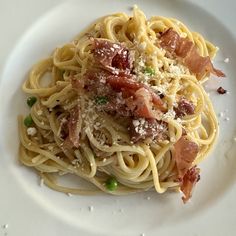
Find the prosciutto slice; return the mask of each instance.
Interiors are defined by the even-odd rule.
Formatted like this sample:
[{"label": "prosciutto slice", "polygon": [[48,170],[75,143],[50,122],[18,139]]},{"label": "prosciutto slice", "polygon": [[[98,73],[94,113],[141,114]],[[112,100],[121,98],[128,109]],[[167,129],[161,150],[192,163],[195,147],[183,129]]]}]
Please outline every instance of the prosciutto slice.
[{"label": "prosciutto slice", "polygon": [[184,176],[192,165],[192,164],[196,157],[198,153],[199,149],[197,144],[189,140],[188,139],[186,135],[183,135],[174,145],[174,160],[175,158],[179,178],[183,178]]},{"label": "prosciutto slice", "polygon": [[183,64],[186,65],[191,72],[197,75],[198,78],[200,78],[206,73],[211,73],[219,77],[225,77],[225,74],[221,71],[215,68],[214,67],[211,61],[209,56],[204,57],[199,55],[197,47],[195,46],[193,42],[186,38],[181,38],[178,33],[171,28],[170,28],[164,32],[160,37],[160,45],[166,50],[173,55],[178,57],[182,59]]},{"label": "prosciutto slice", "polygon": [[164,139],[167,138],[167,127],[166,123],[158,121],[155,119],[146,119],[141,118],[137,119],[133,119],[130,125],[129,131],[130,130],[131,139],[134,143],[145,140],[146,138],[150,138],[151,140],[155,140],[159,141]]},{"label": "prosciutto slice", "polygon": [[[123,91],[125,95],[130,94],[128,95],[133,96],[134,95],[137,99],[142,97],[142,104],[150,104],[150,101],[159,110],[164,112],[166,109],[163,102],[160,97],[156,94],[147,86],[143,84],[136,81],[133,77],[129,76],[124,76],[126,77],[120,76],[110,76],[107,81],[110,86],[114,89],[118,91]],[[153,118],[153,116],[151,117],[144,117],[147,118]]]},{"label": "prosciutto slice", "polygon": [[184,195],[182,198],[183,202],[185,203],[190,199],[192,195],[193,189],[196,184],[200,179],[200,174],[199,176],[200,170],[200,169],[195,166],[193,167],[187,171],[182,180],[181,186],[180,188]]},{"label": "prosciutto slice", "polygon": [[133,65],[133,58],[129,50],[121,44],[119,43],[114,43],[110,41],[106,40],[103,40],[93,39],[94,45],[94,49],[93,54],[96,61],[100,63],[101,66],[109,71],[114,74],[118,74],[122,72],[130,73],[131,70]]},{"label": "prosciutto slice", "polygon": [[74,147],[78,148],[80,144],[79,140],[80,134],[79,116],[79,107],[76,107],[71,110],[69,119],[68,124],[69,135],[68,136],[69,140],[73,145]]},{"label": "prosciutto slice", "polygon": [[190,101],[184,98],[181,98],[179,102],[178,101],[178,105],[175,109],[174,107],[174,111],[176,112],[176,117],[184,117],[186,115],[190,115],[194,114],[195,108],[194,104]]}]

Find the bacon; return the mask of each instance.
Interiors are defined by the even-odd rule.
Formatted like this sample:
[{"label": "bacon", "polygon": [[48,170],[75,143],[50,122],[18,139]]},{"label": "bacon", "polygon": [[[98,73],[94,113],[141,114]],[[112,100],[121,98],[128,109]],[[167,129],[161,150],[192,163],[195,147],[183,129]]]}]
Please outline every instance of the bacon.
[{"label": "bacon", "polygon": [[183,202],[185,203],[190,199],[192,195],[193,189],[196,184],[200,179],[200,174],[199,176],[200,170],[200,169],[195,166],[193,167],[187,171],[182,180],[181,186],[180,188],[184,195],[182,198]]},{"label": "bacon", "polygon": [[114,43],[110,41],[106,40],[102,40],[94,39],[94,49],[93,54],[96,61],[99,62],[102,67],[115,74],[119,74],[121,72],[125,72],[130,73],[131,70],[133,65],[133,60],[132,53],[129,52],[129,50],[119,43]]},{"label": "bacon", "polygon": [[79,119],[79,107],[77,106],[71,110],[69,119],[68,124],[69,136],[68,134],[69,140],[74,146],[74,147],[78,148],[80,144],[79,139],[80,134]]},{"label": "bacon", "polygon": [[123,89],[131,90],[135,90],[135,91],[144,86],[142,84],[137,82],[130,76],[109,76],[107,80],[107,83],[114,89],[118,91],[121,91]]},{"label": "bacon", "polygon": [[[134,76],[110,76],[107,80],[108,84],[114,89],[118,91],[124,91],[125,94],[129,93],[133,95],[134,95],[134,93],[140,89],[142,89],[143,93],[145,93],[149,98],[151,95],[150,101],[154,104],[156,108],[163,112],[167,110],[166,109],[163,102],[158,95],[153,92],[149,87],[141,83],[135,81],[133,77]],[[139,93],[138,92],[135,96],[140,97]],[[147,101],[147,100],[144,95],[145,101]],[[147,118],[154,118],[152,117],[144,117]],[[146,105],[148,104],[146,103],[145,103]]]},{"label": "bacon", "polygon": [[129,130],[130,131],[131,141],[133,141],[135,143],[146,139],[147,138],[151,138],[151,140],[155,140],[154,139],[158,141],[165,139],[167,136],[167,127],[165,123],[158,121],[155,119],[148,119],[138,118],[140,119],[135,119],[131,122]]},{"label": "bacon", "polygon": [[178,174],[179,178],[182,178],[186,173],[191,166],[196,157],[198,153],[199,149],[197,144],[189,140],[188,139],[186,135],[183,135],[174,145],[174,155],[173,155],[176,162],[176,166],[178,171]]},{"label": "bacon", "polygon": [[228,91],[223,88],[223,87],[219,87],[217,90],[218,93],[220,94],[224,94]]},{"label": "bacon", "polygon": [[187,99],[182,98],[178,103],[178,106],[173,110],[176,112],[176,116],[179,117],[184,117],[186,115],[190,115],[194,114],[194,112],[195,108],[192,102],[187,100]]},{"label": "bacon", "polygon": [[190,40],[185,38],[181,38],[176,31],[175,31],[171,28],[170,28],[160,35],[160,45],[170,53],[175,56],[182,58],[182,61],[184,65],[186,65],[191,72],[197,75],[198,78],[200,78],[206,73],[211,73],[219,77],[225,77],[225,74],[221,71],[215,68],[214,67],[211,61],[209,56],[205,57],[199,55],[197,47]]},{"label": "bacon", "polygon": [[148,118],[153,118],[158,119],[160,116],[160,111],[156,110],[153,109],[152,96],[149,91],[145,88],[140,88],[140,89],[136,91],[134,95],[135,97],[133,104],[135,104],[136,108],[134,111],[134,115],[139,117]]},{"label": "bacon", "polygon": [[126,104],[125,99],[123,99],[122,94],[123,93],[114,93],[115,96],[110,96],[109,98],[109,102],[102,107],[103,110],[113,115],[113,114],[115,115],[116,113],[120,115],[121,116],[127,117],[132,116],[132,111],[130,109]]}]

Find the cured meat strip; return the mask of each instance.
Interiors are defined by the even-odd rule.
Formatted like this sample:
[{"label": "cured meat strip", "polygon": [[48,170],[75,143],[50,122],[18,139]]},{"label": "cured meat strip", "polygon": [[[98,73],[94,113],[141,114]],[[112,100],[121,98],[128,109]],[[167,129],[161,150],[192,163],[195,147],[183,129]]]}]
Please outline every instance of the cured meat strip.
[{"label": "cured meat strip", "polygon": [[129,50],[121,44],[119,43],[114,43],[108,40],[103,40],[93,39],[94,44],[94,48],[93,53],[95,60],[100,63],[101,66],[106,69],[115,74],[122,72],[130,73],[131,70],[133,66],[133,58]]},{"label": "cured meat strip", "polygon": [[197,155],[199,150],[197,149],[199,149],[197,144],[189,140],[188,139],[186,135],[183,135],[174,145],[174,159],[175,159],[178,172],[179,178],[183,178],[183,177],[191,166]]},{"label": "cured meat strip", "polygon": [[184,195],[182,198],[183,202],[185,203],[190,199],[192,195],[193,189],[196,184],[200,179],[200,174],[199,176],[200,170],[200,169],[195,166],[193,167],[187,171],[183,178],[180,188]]},{"label": "cured meat strip", "polygon": [[165,139],[167,136],[167,127],[165,123],[158,121],[155,119],[147,119],[139,118],[137,119],[133,119],[131,123],[130,128],[131,139],[134,143],[145,140],[146,138],[150,138],[151,140],[155,140],[159,141]]},{"label": "cured meat strip", "polygon": [[225,74],[221,71],[215,68],[214,67],[211,61],[209,56],[205,57],[199,55],[197,47],[195,46],[193,42],[186,38],[181,38],[178,33],[171,28],[170,28],[160,35],[160,45],[166,50],[173,55],[178,57],[182,59],[183,64],[186,65],[191,72],[197,75],[198,79],[202,76],[207,73],[211,73],[219,77],[225,77]]}]

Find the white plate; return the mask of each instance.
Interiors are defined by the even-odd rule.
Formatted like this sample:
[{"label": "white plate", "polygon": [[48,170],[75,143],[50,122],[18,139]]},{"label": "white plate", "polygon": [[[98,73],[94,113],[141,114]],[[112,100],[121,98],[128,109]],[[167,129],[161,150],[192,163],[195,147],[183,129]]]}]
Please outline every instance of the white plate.
[{"label": "white plate", "polygon": [[[234,25],[236,18],[232,9],[236,9],[236,4],[232,1],[223,1],[198,1],[198,6],[191,1],[139,0],[135,1],[89,0],[68,1],[63,3],[58,1],[34,1],[23,0],[18,7],[19,1],[15,0],[0,5],[0,13],[1,26],[10,24],[9,29],[3,28],[9,37],[3,40],[0,46],[2,51],[0,58],[4,65],[2,69],[0,89],[0,110],[0,184],[1,188],[0,197],[0,225],[8,224],[9,228],[0,227],[0,235],[34,236],[43,235],[71,236],[76,235],[110,235],[138,236],[143,233],[147,236],[163,235],[234,235],[236,228],[235,220],[236,214],[235,189],[236,171],[235,146],[234,137],[236,137],[236,47],[235,33],[230,31],[235,29]],[[22,166],[17,162],[18,136],[16,118],[18,114],[26,112],[25,97],[20,88],[32,64],[48,55],[56,47],[70,40],[91,22],[99,17],[110,13],[122,11],[130,12],[130,8],[135,2],[148,16],[155,15],[161,15],[175,17],[181,20],[193,30],[202,33],[205,37],[219,46],[221,50],[215,61],[216,67],[222,69],[227,75],[227,79],[212,79],[208,84],[208,89],[217,113],[223,112],[225,117],[219,117],[220,131],[220,137],[214,151],[205,162],[201,164],[202,172],[201,180],[198,184],[191,202],[183,206],[179,194],[169,193],[161,195],[153,193],[143,193],[124,197],[104,196],[87,197],[83,196],[68,196],[51,190],[45,187],[40,187],[35,173],[29,169]],[[33,21],[12,50],[13,44],[16,40],[14,32],[18,38],[21,31],[28,25],[27,18]],[[218,95],[215,90],[220,86],[226,88],[231,93],[226,95]],[[226,57],[230,59],[229,63],[222,62]],[[93,206],[94,210],[89,212],[89,206]],[[230,120],[226,121],[227,116]]]}]

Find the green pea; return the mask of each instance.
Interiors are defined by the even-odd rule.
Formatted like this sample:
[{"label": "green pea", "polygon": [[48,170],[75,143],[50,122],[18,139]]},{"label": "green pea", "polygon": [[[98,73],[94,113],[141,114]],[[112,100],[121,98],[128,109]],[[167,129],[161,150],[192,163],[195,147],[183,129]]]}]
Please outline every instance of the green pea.
[{"label": "green pea", "polygon": [[37,100],[37,98],[33,96],[27,98],[27,103],[29,107],[32,107],[35,103]]},{"label": "green pea", "polygon": [[96,104],[101,105],[103,105],[107,103],[108,102],[108,98],[105,96],[97,96],[95,99]]},{"label": "green pea", "polygon": [[32,115],[29,115],[25,117],[24,121],[24,125],[27,127],[29,127],[33,125],[33,120],[31,116]]},{"label": "green pea", "polygon": [[155,74],[155,70],[154,69],[150,67],[146,67],[144,70],[144,73],[150,76],[156,75]]},{"label": "green pea", "polygon": [[118,185],[118,184],[117,180],[113,177],[109,178],[106,182],[106,187],[109,191],[113,191],[117,189]]}]

